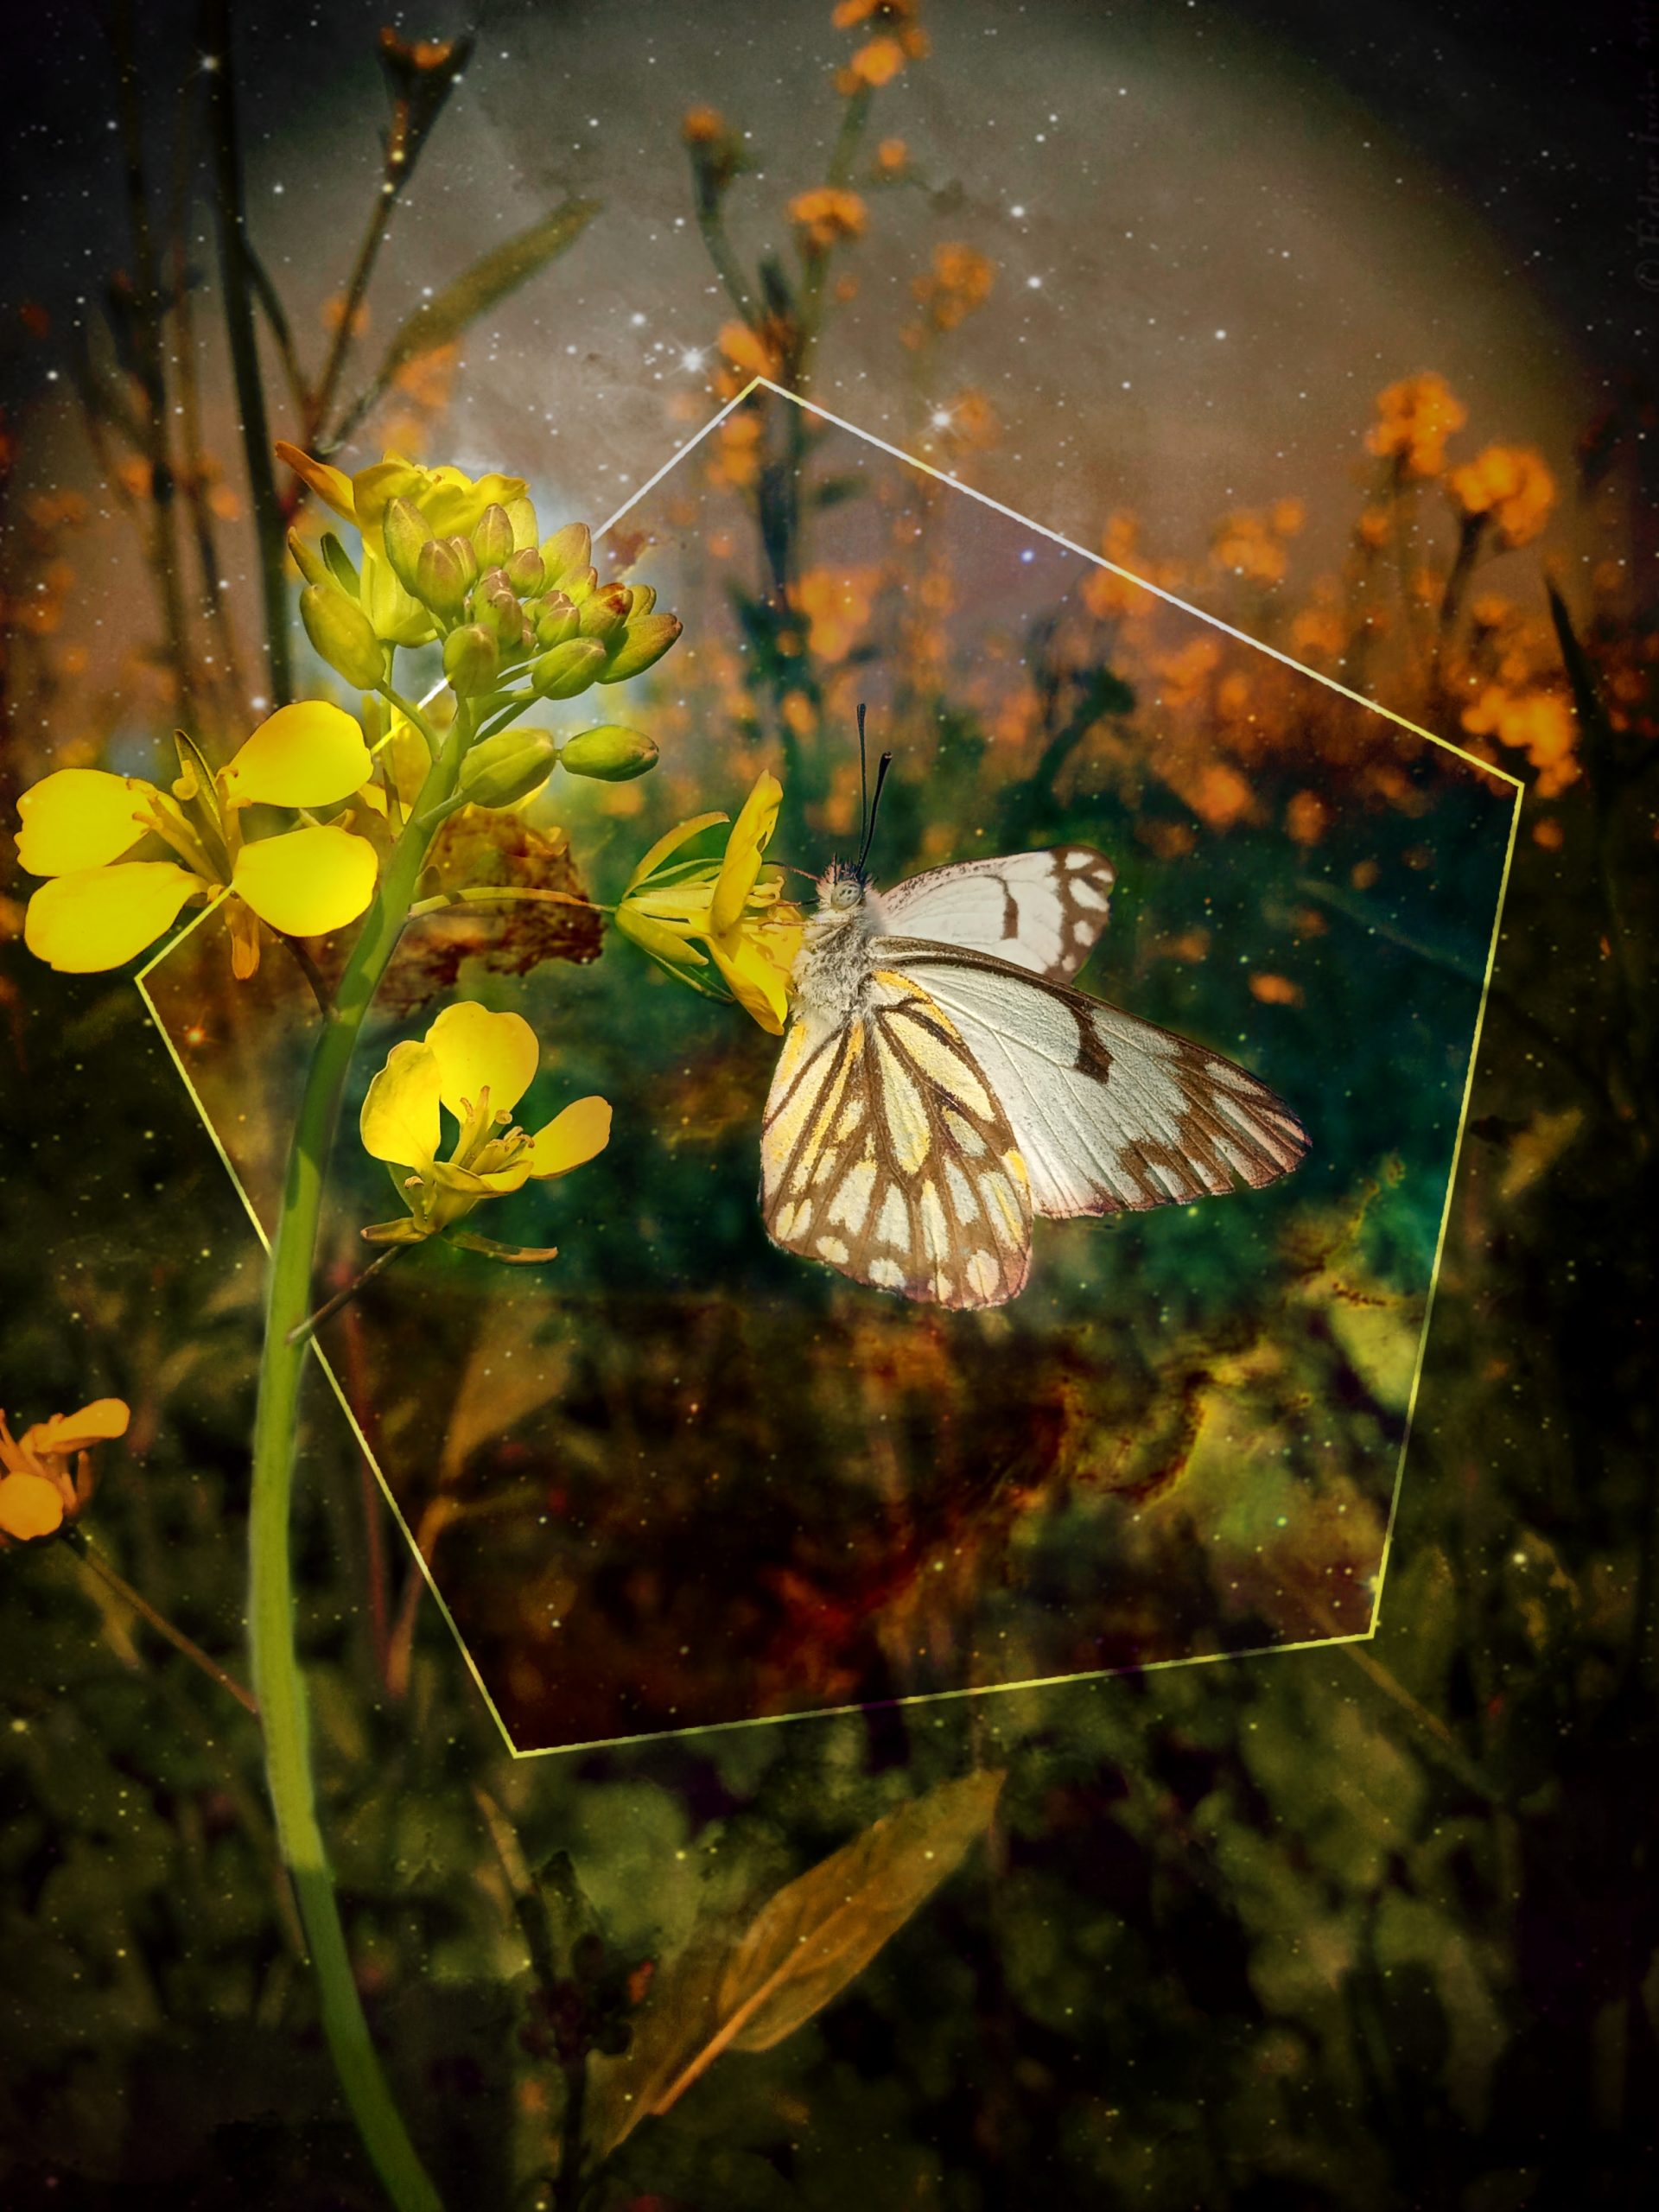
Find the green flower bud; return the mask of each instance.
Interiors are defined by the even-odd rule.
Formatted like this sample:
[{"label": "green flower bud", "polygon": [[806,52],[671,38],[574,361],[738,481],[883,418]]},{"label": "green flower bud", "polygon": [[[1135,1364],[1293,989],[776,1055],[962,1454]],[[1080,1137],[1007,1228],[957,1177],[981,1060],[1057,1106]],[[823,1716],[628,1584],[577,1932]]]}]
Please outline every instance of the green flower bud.
[{"label": "green flower bud", "polygon": [[499,733],[473,747],[463,762],[459,777],[459,793],[473,804],[496,808],[512,805],[539,788],[551,772],[559,755],[553,735],[543,729],[517,728]]},{"label": "green flower bud", "polygon": [[545,567],[540,554],[533,545],[516,550],[504,568],[508,584],[520,598],[533,596],[543,589],[545,581]]},{"label": "green flower bud", "polygon": [[332,585],[333,580],[326,563],[316,550],[308,543],[296,531],[289,531],[287,541],[289,550],[307,585],[327,588]]},{"label": "green flower bud", "polygon": [[677,616],[653,613],[628,620],[611,644],[605,667],[598,680],[607,683],[621,682],[641,673],[665,654],[680,635],[683,626]]},{"label": "green flower bud", "polygon": [[429,538],[421,546],[416,561],[413,589],[416,596],[442,620],[455,620],[464,611],[470,581],[450,541]]},{"label": "green flower bud", "polygon": [[300,607],[302,622],[311,643],[321,658],[357,690],[372,690],[385,678],[385,655],[371,621],[357,602],[332,583],[309,585],[301,593]]},{"label": "green flower bud", "polygon": [[528,498],[521,498],[508,504],[506,510],[513,533],[513,546],[515,550],[536,547],[537,541],[537,523],[533,505]]},{"label": "green flower bud", "polygon": [[443,659],[446,677],[458,696],[479,696],[493,689],[499,669],[500,656],[496,639],[489,630],[478,623],[454,629],[445,641]]},{"label": "green flower bud", "polygon": [[325,562],[334,582],[349,596],[360,598],[360,580],[359,573],[336,534],[329,531],[321,539],[321,548]]},{"label": "green flower bud", "polygon": [[602,725],[581,733],[569,741],[559,751],[560,764],[569,773],[603,780],[626,781],[645,772],[656,763],[659,752],[653,740],[620,725]]},{"label": "green flower bud", "polygon": [[419,556],[423,548],[432,540],[432,534],[417,508],[410,499],[398,496],[389,502],[384,518],[384,539],[388,563],[404,588],[422,597],[417,581]]},{"label": "green flower bud", "polygon": [[598,639],[607,645],[620,630],[629,610],[629,588],[613,583],[606,586],[582,603],[579,613],[579,634]]},{"label": "green flower bud", "polygon": [[472,543],[481,569],[486,570],[499,567],[510,558],[514,550],[512,524],[505,509],[497,503],[486,507],[472,533]]},{"label": "green flower bud", "polygon": [[605,648],[594,640],[574,638],[543,654],[530,668],[531,684],[539,696],[554,699],[572,698],[592,684],[605,660]]},{"label": "green flower bud", "polygon": [[628,612],[630,618],[637,618],[651,613],[655,607],[657,594],[655,589],[648,586],[636,585],[630,588],[630,605]]},{"label": "green flower bud", "polygon": [[562,584],[566,574],[578,571],[586,567],[591,559],[591,535],[587,524],[574,523],[567,525],[543,543],[541,550],[549,584]]},{"label": "green flower bud", "polygon": [[526,625],[519,603],[498,569],[480,581],[471,597],[474,620],[489,630],[499,645],[513,649],[525,642]]},{"label": "green flower bud", "polygon": [[579,620],[577,609],[562,592],[553,591],[549,594],[531,613],[537,641],[544,650],[565,642],[577,634]]},{"label": "green flower bud", "polygon": [[590,565],[569,570],[558,579],[558,588],[576,604],[582,605],[598,586],[597,571]]}]

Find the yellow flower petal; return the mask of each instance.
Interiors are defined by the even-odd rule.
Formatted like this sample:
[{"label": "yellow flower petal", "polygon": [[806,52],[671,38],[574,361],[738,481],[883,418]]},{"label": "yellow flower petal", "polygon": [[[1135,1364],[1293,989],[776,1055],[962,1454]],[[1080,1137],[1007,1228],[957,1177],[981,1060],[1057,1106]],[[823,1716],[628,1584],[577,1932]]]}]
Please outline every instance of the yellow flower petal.
[{"label": "yellow flower petal", "polygon": [[232,887],[261,919],[284,934],[304,937],[325,934],[355,920],[366,908],[373,894],[378,866],[374,848],[365,840],[335,826],[303,828],[244,846],[237,856]]},{"label": "yellow flower petal", "polygon": [[356,718],[336,706],[320,701],[305,701],[283,708],[267,718],[244,743],[224,772],[223,782],[232,804],[259,803],[307,808],[331,805],[346,798],[370,778],[372,763]]},{"label": "yellow flower petal", "polygon": [[575,1101],[534,1135],[531,1153],[531,1174],[540,1179],[563,1175],[594,1157],[607,1147],[611,1135],[612,1110],[609,1102],[596,1095]]},{"label": "yellow flower petal", "polygon": [[388,454],[380,461],[356,473],[350,481],[354,519],[367,537],[371,532],[378,543],[385,511],[393,498],[405,497],[420,505],[429,482],[429,472],[398,455]]},{"label": "yellow flower petal", "polygon": [[429,486],[416,498],[423,518],[436,536],[469,535],[491,504],[509,507],[525,496],[525,480],[492,473],[474,480],[451,466],[442,466],[429,473]]},{"label": "yellow flower petal", "polygon": [[120,1437],[126,1432],[130,1418],[129,1407],[120,1399],[111,1397],[92,1402],[73,1414],[54,1414],[46,1421],[32,1425],[22,1437],[22,1449],[36,1454],[72,1454],[92,1444]]},{"label": "yellow flower petal", "polygon": [[646,879],[663,861],[696,834],[715,823],[728,821],[729,817],[722,812],[708,812],[684,822],[667,832],[651,847],[632,872],[625,888],[625,896]]},{"label": "yellow flower petal", "polygon": [[174,862],[125,862],[57,876],[35,892],[26,910],[24,936],[29,950],[62,973],[92,973],[118,967],[143,950],[173,922],[190,893],[210,887]]},{"label": "yellow flower petal", "polygon": [[706,958],[690,940],[667,924],[625,901],[616,909],[615,922],[622,933],[659,960],[675,966],[706,966]]},{"label": "yellow flower petal", "polygon": [[425,1172],[430,1169],[441,1136],[440,1099],[442,1080],[437,1057],[426,1043],[410,1041],[394,1046],[385,1065],[372,1080],[361,1109],[359,1126],[363,1145],[371,1156],[392,1165]]},{"label": "yellow flower petal", "polygon": [[145,824],[135,817],[157,795],[154,786],[142,780],[92,769],[65,769],[50,774],[22,794],[17,804],[21,825],[16,842],[20,863],[30,874],[49,877],[101,867],[118,858],[145,834]]},{"label": "yellow flower petal", "polygon": [[7,1474],[0,1482],[0,1532],[17,1541],[26,1541],[54,1534],[63,1522],[64,1505],[61,1495],[54,1483],[26,1471]]},{"label": "yellow flower petal", "polygon": [[714,960],[735,999],[764,1030],[773,1035],[782,1034],[788,1007],[785,974],[747,935],[734,934],[723,944],[712,939],[708,942]]},{"label": "yellow flower petal", "polygon": [[408,648],[430,640],[436,633],[430,613],[404,588],[385,558],[371,546],[365,546],[361,572],[359,602],[378,639]]},{"label": "yellow flower petal", "polygon": [[711,901],[709,926],[714,936],[723,937],[736,926],[759,874],[764,849],[773,831],[782,797],[782,786],[776,778],[764,772],[753,786],[733,828]]},{"label": "yellow flower petal", "polygon": [[358,518],[354,504],[352,480],[339,469],[315,460],[289,442],[277,441],[274,448],[276,456],[295,472],[317,497],[346,520],[355,523]]},{"label": "yellow flower petal", "polygon": [[488,1085],[492,1110],[511,1112],[533,1078],[540,1054],[535,1033],[523,1018],[513,1013],[494,1014],[476,1002],[463,1001],[445,1008],[426,1033],[426,1041],[436,1056],[442,1079],[442,1101],[458,1119],[464,1118],[463,1100],[477,1104],[482,1087]]},{"label": "yellow flower petal", "polygon": [[[432,1168],[432,1179],[440,1191],[466,1195],[474,1203],[486,1198],[512,1193],[521,1188],[532,1172],[529,1154],[510,1166],[481,1173],[438,1160]],[[441,1202],[438,1211],[441,1216],[443,1211]]]}]

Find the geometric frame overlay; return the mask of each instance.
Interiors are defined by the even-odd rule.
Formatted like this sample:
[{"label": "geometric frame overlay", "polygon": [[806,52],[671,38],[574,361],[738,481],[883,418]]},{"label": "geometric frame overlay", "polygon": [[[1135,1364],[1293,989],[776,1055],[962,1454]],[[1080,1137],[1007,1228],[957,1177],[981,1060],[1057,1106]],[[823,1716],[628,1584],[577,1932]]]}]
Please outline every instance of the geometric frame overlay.
[{"label": "geometric frame overlay", "polygon": [[[763,378],[756,378],[673,454],[594,534],[598,540],[624,522],[693,450],[760,394],[797,409],[825,429],[838,431],[1090,564],[1382,718],[1408,735],[1465,763],[1510,795],[1508,828],[1478,995],[1469,1038],[1440,1216],[1371,1594],[1369,1622],[1358,1630],[1164,1657],[951,1688],[932,1688],[880,1700],[905,1705],[1104,1679],[1109,1675],[1370,1639],[1376,1630],[1464,1135],[1518,826],[1522,786],[1519,779],[1268,644],[961,482],[959,479]],[[311,1348],[345,1414],[510,1752],[515,1758],[699,1732],[705,1726],[749,1727],[835,1713],[871,1700],[860,1697],[797,1709],[588,1737],[582,1742],[525,1745],[517,1741],[429,1563],[334,1365],[315,1339]],[[135,977],[138,991],[264,1248],[269,1244],[256,1205],[151,990],[150,978],[216,911],[212,905],[175,935]]]}]

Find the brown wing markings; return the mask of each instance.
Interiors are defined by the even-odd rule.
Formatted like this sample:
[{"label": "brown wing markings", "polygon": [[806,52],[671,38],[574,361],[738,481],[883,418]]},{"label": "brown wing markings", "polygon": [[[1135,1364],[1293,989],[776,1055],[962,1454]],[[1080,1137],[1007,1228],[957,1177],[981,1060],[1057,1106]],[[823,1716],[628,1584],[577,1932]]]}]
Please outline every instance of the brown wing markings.
[{"label": "brown wing markings", "polygon": [[[1042,974],[1046,981],[1065,984],[1082,965],[1109,920],[1110,894],[1116,881],[1115,868],[1104,855],[1084,843],[1071,843],[1052,849],[1057,865],[1054,876],[1060,894],[1063,939],[1059,960]],[[1087,907],[1078,895],[1077,883],[1085,882],[1102,901],[1097,908]]]},{"label": "brown wing markings", "polygon": [[[837,1035],[842,1047],[809,1103],[769,1196],[763,1186],[763,1211],[769,1233],[780,1246],[882,1289],[957,1307],[1001,1303],[1023,1287],[1029,1263],[1031,1211],[1013,1135],[974,1058],[946,1018],[916,983],[896,976],[871,981],[900,995],[890,1005],[867,1000],[862,1020]],[[919,1104],[927,1139],[915,1173],[906,1174],[891,1143],[887,1055]],[[969,1080],[990,1111],[983,1114],[937,1077],[917,1046],[922,1037]],[[958,1204],[949,1180],[951,1168],[978,1202],[971,1220]],[[861,1033],[861,1050],[846,1049]]]},{"label": "brown wing markings", "polygon": [[845,1038],[846,1032],[831,1030],[808,1051],[800,1066],[796,1070],[783,1090],[768,1096],[763,1116],[763,1128],[769,1128],[783,1111],[823,1053]]},{"label": "brown wing markings", "polygon": [[[1021,987],[1039,988],[1066,1008],[1077,1027],[1076,1069],[1109,1089],[1120,1088],[1133,1118],[1135,1092],[1132,1055],[1154,1039],[1164,1047],[1160,1065],[1182,1095],[1173,1143],[1151,1134],[1118,1144],[1114,1162],[1124,1179],[1122,1189],[1109,1188],[1092,1171],[1085,1177],[1095,1199],[1090,1213],[1135,1211],[1228,1193],[1241,1185],[1261,1189],[1294,1170],[1309,1148],[1306,1132],[1291,1109],[1251,1072],[1184,1037],[1075,990],[969,949],[938,945],[926,940],[888,938],[881,955],[900,974],[910,959],[1014,976]],[[1111,1036],[1113,1021],[1136,1033],[1131,1045]],[[1157,1121],[1162,1113],[1142,1106],[1142,1116]]]}]

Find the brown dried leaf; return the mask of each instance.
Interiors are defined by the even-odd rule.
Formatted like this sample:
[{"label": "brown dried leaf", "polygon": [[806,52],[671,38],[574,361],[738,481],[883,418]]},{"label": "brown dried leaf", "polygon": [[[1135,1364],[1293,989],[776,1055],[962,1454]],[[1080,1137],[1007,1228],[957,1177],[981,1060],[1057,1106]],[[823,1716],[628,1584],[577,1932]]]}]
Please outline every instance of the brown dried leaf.
[{"label": "brown dried leaf", "polygon": [[766,2050],[788,2037],[841,1993],[960,1862],[992,1816],[1003,1777],[1000,1772],[972,1774],[902,1807],[781,1891],[766,1904],[734,1947],[724,1953],[708,1936],[699,1941],[662,1977],[626,2056],[601,2075],[594,2113],[595,2152],[605,2156],[647,2113],[664,2113],[725,2050]]},{"label": "brown dried leaf", "polygon": [[505,902],[493,911],[457,910],[422,917],[410,926],[383,987],[382,1003],[394,1015],[410,1014],[454,984],[464,963],[477,961],[488,974],[522,975],[551,959],[585,963],[598,957],[602,944],[602,916],[586,902],[587,895],[562,830],[538,831],[512,812],[468,806],[446,822],[433,848],[431,867],[444,888],[458,890],[474,886],[505,886],[559,893],[561,899]]}]

